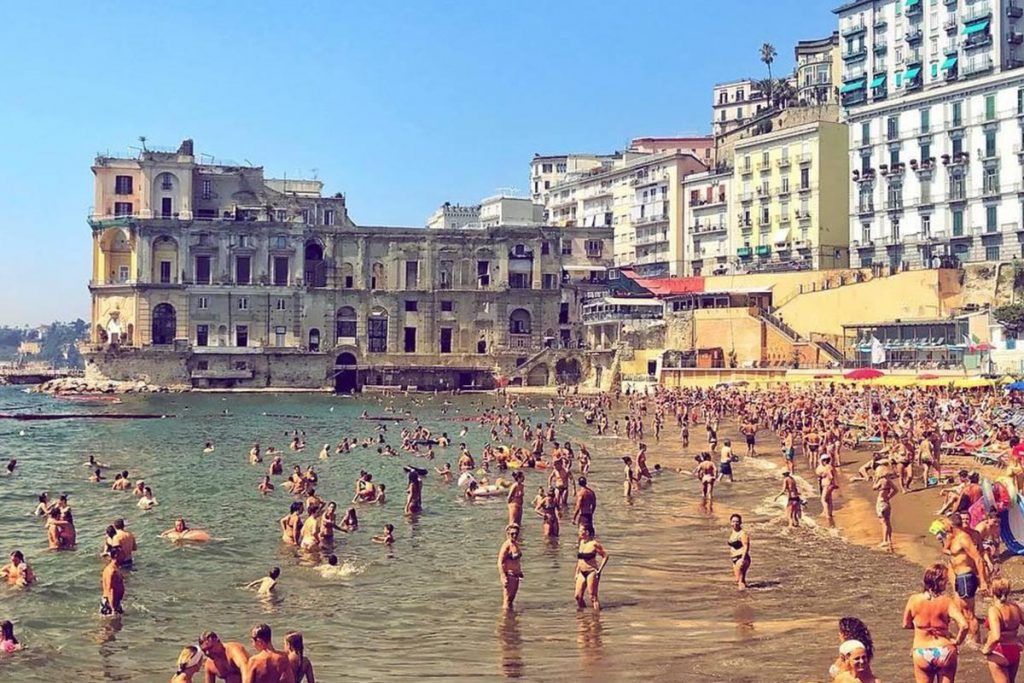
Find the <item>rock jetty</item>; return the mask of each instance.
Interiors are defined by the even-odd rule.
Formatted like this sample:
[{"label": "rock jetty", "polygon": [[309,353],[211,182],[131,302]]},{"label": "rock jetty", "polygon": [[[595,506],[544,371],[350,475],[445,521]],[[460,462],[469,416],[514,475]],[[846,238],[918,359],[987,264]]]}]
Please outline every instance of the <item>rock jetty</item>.
[{"label": "rock jetty", "polygon": [[93,394],[132,394],[165,393],[176,390],[163,386],[150,384],[142,380],[132,381],[92,380],[80,377],[68,377],[54,379],[35,386],[37,392],[59,395],[70,394],[86,395]]}]

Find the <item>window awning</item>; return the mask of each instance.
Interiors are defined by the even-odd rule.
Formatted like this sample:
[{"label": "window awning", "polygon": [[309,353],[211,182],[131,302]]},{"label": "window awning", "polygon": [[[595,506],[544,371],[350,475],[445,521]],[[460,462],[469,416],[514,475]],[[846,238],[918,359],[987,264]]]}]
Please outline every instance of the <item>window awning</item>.
[{"label": "window awning", "polygon": [[948,70],[955,67],[957,63],[958,59],[956,56],[949,57],[943,62],[942,67],[943,70]]},{"label": "window awning", "polygon": [[920,73],[921,69],[920,67],[913,67],[908,69],[905,73],[905,80],[912,80],[918,78]]},{"label": "window awning", "polygon": [[886,80],[886,74],[881,74],[874,77],[871,83],[871,88],[878,88],[884,85]]},{"label": "window awning", "polygon": [[919,4],[920,0],[907,0],[906,5],[907,8],[911,8]]},{"label": "window awning", "polygon": [[790,229],[788,228],[784,228],[775,231],[773,240],[775,244],[783,244],[788,242]]},{"label": "window awning", "polygon": [[989,28],[990,20],[988,19],[984,19],[982,20],[967,24],[964,30],[964,35],[970,35],[984,31]]},{"label": "window awning", "polygon": [[845,93],[850,92],[861,89],[865,87],[865,79],[858,79],[858,80],[847,83],[843,85],[841,89],[841,93]]}]

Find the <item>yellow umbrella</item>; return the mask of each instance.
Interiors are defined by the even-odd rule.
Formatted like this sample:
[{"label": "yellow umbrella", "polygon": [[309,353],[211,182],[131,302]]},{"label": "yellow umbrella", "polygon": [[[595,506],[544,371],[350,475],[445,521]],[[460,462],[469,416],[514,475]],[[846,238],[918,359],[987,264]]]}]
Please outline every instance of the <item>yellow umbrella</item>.
[{"label": "yellow umbrella", "polygon": [[1013,376],[1009,375],[1004,375],[999,381],[1000,384],[1005,385],[1011,384],[1017,381]]},{"label": "yellow umbrella", "polygon": [[992,387],[994,383],[990,380],[978,377],[973,377],[971,378],[961,378],[954,380],[953,385],[957,388],[973,388]]}]

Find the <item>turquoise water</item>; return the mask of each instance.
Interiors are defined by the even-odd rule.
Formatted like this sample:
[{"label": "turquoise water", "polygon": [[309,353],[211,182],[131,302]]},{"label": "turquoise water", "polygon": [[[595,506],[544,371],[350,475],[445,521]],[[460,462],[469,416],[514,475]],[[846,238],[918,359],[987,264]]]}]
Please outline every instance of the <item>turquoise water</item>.
[{"label": "turquoise water", "polygon": [[[319,447],[346,437],[373,436],[376,424],[355,419],[365,409],[377,414],[384,408],[372,398],[354,399],[316,395],[166,395],[126,398],[124,405],[89,409],[8,388],[0,390],[0,411],[152,412],[174,416],[163,420],[23,422],[0,420],[0,458],[16,457],[20,464],[14,477],[0,477],[0,552],[21,548],[39,577],[38,585],[23,591],[0,587],[0,618],[13,619],[26,651],[0,661],[0,679],[29,683],[56,680],[167,681],[178,652],[206,628],[243,643],[252,624],[269,622],[279,647],[287,630],[301,630],[320,681],[382,681],[446,676],[467,680],[592,681],[821,681],[836,649],[835,619],[853,613],[869,622],[878,644],[877,673],[886,680],[909,680],[910,633],[900,630],[900,612],[907,595],[919,586],[920,569],[813,530],[788,533],[776,507],[764,503],[777,490],[777,471],[766,463],[740,463],[737,484],[723,486],[714,514],[700,511],[692,479],[668,473],[630,502],[622,500],[620,455],[630,452],[626,440],[596,439],[583,424],[560,427],[559,438],[584,439],[594,455],[591,480],[599,496],[597,532],[613,557],[602,580],[603,613],[577,612],[573,599],[574,528],[564,524],[561,544],[543,541],[539,518],[524,514],[524,580],[513,616],[503,614],[495,564],[507,517],[503,501],[469,502],[431,473],[423,489],[424,513],[415,520],[404,518],[404,464],[425,464],[411,455],[384,459],[371,448],[318,461]],[[360,508],[360,531],[339,536],[336,548],[348,575],[326,579],[294,550],[281,545],[278,524],[293,498],[280,487],[266,498],[255,490],[267,465],[247,465],[247,451],[255,440],[285,451],[285,473],[293,463],[316,465],[320,495],[346,509],[360,468],[388,486],[387,505]],[[140,540],[135,570],[127,574],[126,614],[115,622],[97,616],[102,529],[121,516]],[[39,492],[70,493],[78,531],[77,552],[48,552],[43,524],[31,515]],[[739,597],[732,582],[725,542],[729,512],[744,511],[753,541],[752,591]],[[149,513],[138,510],[133,495],[86,481],[88,454],[153,486],[159,506]],[[431,429],[457,436],[459,423],[444,420],[440,398],[396,398],[396,409],[413,411]],[[216,538],[208,544],[176,546],[156,537],[181,515]],[[278,598],[266,603],[239,587],[262,576],[272,564],[282,567]],[[476,415],[492,396],[459,397],[450,409]],[[396,525],[397,544],[389,550],[369,541],[387,521]],[[305,430],[309,447],[300,454],[286,452],[292,429]],[[465,440],[478,455],[490,429],[472,425]],[[653,460],[686,464],[689,456],[674,448]],[[967,662],[962,680],[984,680],[976,662]],[[527,474],[528,502],[545,475]],[[457,449],[439,450],[437,463],[456,460]],[[214,454],[201,453],[207,439],[217,445]],[[395,446],[401,425],[388,425]]]}]

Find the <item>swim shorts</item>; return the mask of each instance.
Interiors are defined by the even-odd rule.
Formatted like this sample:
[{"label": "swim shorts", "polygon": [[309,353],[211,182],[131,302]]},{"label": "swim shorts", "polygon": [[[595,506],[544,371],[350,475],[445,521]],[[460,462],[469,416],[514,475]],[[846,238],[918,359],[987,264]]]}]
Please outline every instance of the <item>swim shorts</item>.
[{"label": "swim shorts", "polygon": [[967,573],[957,574],[955,578],[955,589],[957,594],[963,599],[973,599],[979,588],[979,581],[977,575],[973,572],[965,572]]}]

